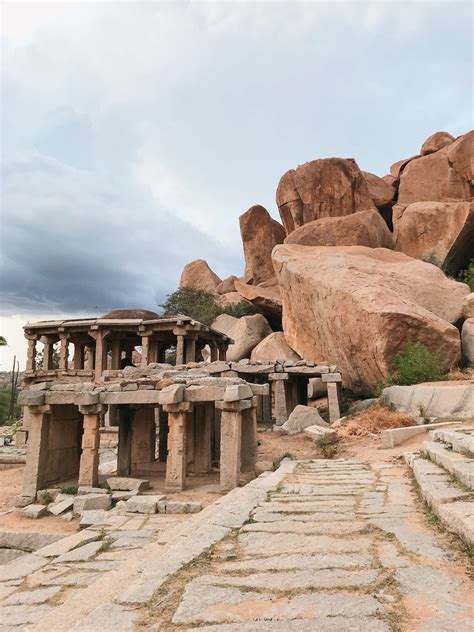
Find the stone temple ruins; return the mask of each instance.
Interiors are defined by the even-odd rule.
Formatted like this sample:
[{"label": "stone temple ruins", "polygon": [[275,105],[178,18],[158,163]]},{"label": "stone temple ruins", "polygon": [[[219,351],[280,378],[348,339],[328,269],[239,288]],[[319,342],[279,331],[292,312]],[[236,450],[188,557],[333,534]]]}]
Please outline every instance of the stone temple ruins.
[{"label": "stone temple ruins", "polygon": [[[280,426],[296,406],[327,395],[330,422],[339,418],[341,376],[334,365],[327,363],[226,361],[227,348],[233,342],[231,338],[186,316],[160,318],[157,314],[141,310],[113,311],[102,318],[28,323],[24,328],[28,344],[27,370],[19,402],[24,408],[24,431],[27,436],[27,452],[23,492],[25,502],[31,501],[39,490],[60,482],[73,480],[84,486],[98,486],[99,450],[102,434],[115,432],[117,439],[117,476],[165,475],[166,491],[180,491],[185,488],[187,474],[204,475],[219,466],[221,490],[226,491],[238,486],[241,474],[254,474],[257,451],[257,424]],[[131,364],[134,347],[141,347],[141,366]],[[53,368],[53,345],[60,342],[59,366]],[[37,366],[37,342],[43,345],[41,364]],[[202,361],[205,347],[210,361]],[[169,363],[170,352],[175,356],[175,363]],[[73,345],[72,362],[68,357]]]}]

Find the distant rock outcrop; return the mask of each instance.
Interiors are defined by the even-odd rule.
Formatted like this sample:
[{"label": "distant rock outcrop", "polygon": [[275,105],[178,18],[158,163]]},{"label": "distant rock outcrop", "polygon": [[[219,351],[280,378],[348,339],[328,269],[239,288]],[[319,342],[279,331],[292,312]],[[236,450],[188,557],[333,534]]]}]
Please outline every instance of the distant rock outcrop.
[{"label": "distant rock outcrop", "polygon": [[256,205],[240,216],[239,220],[245,260],[245,269],[243,281],[255,285],[267,281],[275,276],[271,259],[271,253],[275,245],[283,243],[285,236],[285,230],[281,224],[272,218],[264,207]]},{"label": "distant rock outcrop", "polygon": [[253,349],[265,338],[272,333],[270,326],[264,317],[259,314],[239,318],[235,318],[226,314],[221,314],[212,324],[212,328],[224,333],[233,339],[234,343],[229,346],[227,353],[227,361],[238,361],[245,358],[249,358]]},{"label": "distant rock outcrop", "polygon": [[187,264],[183,270],[179,284],[179,288],[188,287],[212,293],[216,292],[218,287],[222,281],[211,269],[206,261],[201,259],[198,259]]},{"label": "distant rock outcrop", "polygon": [[396,354],[409,342],[419,341],[432,351],[442,349],[448,365],[456,363],[460,357],[460,338],[458,329],[452,324],[460,318],[464,298],[469,292],[467,285],[450,280],[436,267],[387,249],[374,249],[358,246],[329,248],[283,245],[274,248],[273,259],[283,298],[283,329],[289,345],[306,360],[320,361],[324,359],[335,363],[341,371],[345,385],[355,390],[364,390],[387,378],[393,370],[392,362]]}]

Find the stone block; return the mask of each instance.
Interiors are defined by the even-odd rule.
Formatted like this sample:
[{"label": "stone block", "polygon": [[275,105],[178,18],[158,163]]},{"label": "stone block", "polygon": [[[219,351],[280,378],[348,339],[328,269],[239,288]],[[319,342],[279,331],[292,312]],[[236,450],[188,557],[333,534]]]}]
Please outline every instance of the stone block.
[{"label": "stone block", "polygon": [[78,490],[78,494],[80,495],[95,494],[107,494],[109,493],[107,489],[103,488],[87,486],[79,486]]},{"label": "stone block", "polygon": [[202,503],[198,502],[186,501],[167,501],[166,508],[166,514],[180,514],[197,513],[202,510]]},{"label": "stone block", "polygon": [[289,434],[296,434],[304,431],[305,428],[315,425],[323,427],[329,427],[327,423],[322,418],[316,408],[302,405],[299,405],[295,407],[287,421],[281,426],[281,430]]},{"label": "stone block", "polygon": [[37,519],[47,514],[47,509],[45,505],[37,504],[31,504],[24,508],[21,513],[25,517],[32,519]]},{"label": "stone block", "polygon": [[179,403],[184,401],[185,393],[185,386],[182,384],[173,384],[160,391],[159,396],[159,402],[161,405],[168,404],[172,404]]},{"label": "stone block", "polygon": [[224,395],[225,389],[224,387],[204,385],[202,386],[192,385],[187,387],[185,391],[184,400],[188,402],[213,402],[222,399]]},{"label": "stone block", "polygon": [[81,529],[93,526],[104,524],[108,516],[108,512],[104,510],[98,509],[96,510],[87,510],[83,511],[80,518],[79,525]]},{"label": "stone block", "polygon": [[314,425],[308,427],[304,429],[304,433],[310,438],[316,441],[322,439],[332,443],[336,442],[338,437],[336,431],[331,428],[326,428],[318,425]]},{"label": "stone block", "polygon": [[126,503],[125,507],[127,512],[139,513],[144,514],[153,514],[157,513],[157,503],[165,499],[165,496],[159,495],[145,495],[141,496],[136,496],[129,499]]},{"label": "stone block", "polygon": [[169,502],[166,500],[162,500],[157,502],[157,509],[158,513],[166,513],[167,502]]},{"label": "stone block", "polygon": [[322,374],[322,381],[325,382],[342,382],[342,378],[340,373],[324,373],[326,374]]},{"label": "stone block", "polygon": [[35,497],[33,496],[29,496],[19,495],[15,497],[14,504],[15,507],[22,508],[35,502]]},{"label": "stone block", "polygon": [[88,510],[92,510],[101,509],[106,510],[111,507],[111,500],[109,495],[99,494],[88,494],[81,496],[76,496],[74,500],[73,507],[73,511],[75,515],[79,515]]},{"label": "stone block", "polygon": [[227,387],[224,392],[223,401],[226,402],[230,402],[239,401],[243,399],[252,398],[253,394],[251,387],[247,384],[235,384]]},{"label": "stone block", "polygon": [[55,563],[85,562],[91,559],[99,552],[102,547],[104,543],[101,539],[84,545],[74,549],[58,557],[55,561]]},{"label": "stone block", "polygon": [[116,491],[112,492],[111,497],[112,501],[114,502],[125,501],[137,495],[138,494],[138,490],[135,490],[131,491]]},{"label": "stone block", "polygon": [[401,444],[414,436],[425,433],[438,427],[446,425],[450,425],[456,422],[447,422],[440,424],[429,424],[382,430],[380,435],[382,448],[391,448]]},{"label": "stone block", "polygon": [[73,508],[74,502],[74,498],[75,497],[71,496],[66,499],[56,503],[48,505],[48,512],[56,516],[57,516]]},{"label": "stone block", "polygon": [[0,530],[0,549],[18,549],[23,552],[33,552],[58,540],[63,536],[60,534],[54,534],[31,532],[26,532],[8,531]]},{"label": "stone block", "polygon": [[78,532],[63,538],[38,550],[36,554],[43,556],[44,558],[53,557],[65,554],[67,552],[79,546],[95,541],[99,538],[99,534],[95,532],[89,531],[87,532]]},{"label": "stone block", "polygon": [[107,483],[109,487],[112,491],[133,491],[140,492],[149,489],[149,481],[144,479],[133,478],[127,477],[114,477],[107,479]]},{"label": "stone block", "polygon": [[24,405],[31,406],[43,406],[45,399],[45,392],[39,391],[35,392],[30,390],[22,390],[18,396],[17,403],[22,406]]}]

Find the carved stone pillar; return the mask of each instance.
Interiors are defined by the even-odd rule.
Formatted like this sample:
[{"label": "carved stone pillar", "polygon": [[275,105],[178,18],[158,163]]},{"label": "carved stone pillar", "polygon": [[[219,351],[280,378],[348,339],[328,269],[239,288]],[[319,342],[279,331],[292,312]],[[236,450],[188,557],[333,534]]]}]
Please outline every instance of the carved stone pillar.
[{"label": "carved stone pillar", "polygon": [[132,423],[135,411],[130,406],[120,406],[118,414],[119,418],[118,446],[117,467],[117,476],[129,476],[131,472],[131,447]]},{"label": "carved stone pillar", "polygon": [[219,358],[217,358],[221,361],[226,361],[226,357],[228,346],[228,344],[224,344],[220,343],[222,344],[218,344],[219,354]]},{"label": "carved stone pillar", "polygon": [[82,452],[81,453],[79,475],[79,485],[95,487],[98,485],[99,451],[100,441],[100,413],[104,411],[101,406],[80,406],[79,409],[83,416]]},{"label": "carved stone pillar", "polygon": [[47,371],[53,369],[53,360],[54,342],[54,338],[50,336],[44,336],[43,363],[43,370]]},{"label": "carved stone pillar", "polygon": [[185,362],[188,363],[192,362],[196,362],[196,347],[197,333],[193,332],[188,332],[185,339]]},{"label": "carved stone pillar", "polygon": [[169,427],[168,440],[168,455],[166,465],[166,491],[181,491],[185,488],[186,474],[186,417],[192,410],[192,404],[188,402],[173,404],[166,404],[162,407],[168,414],[168,423]]},{"label": "carved stone pillar", "polygon": [[210,362],[214,362],[218,360],[218,353],[217,344],[214,340],[209,343],[210,351]]},{"label": "carved stone pillar", "polygon": [[330,423],[334,422],[341,417],[340,410],[340,403],[342,391],[342,386],[340,382],[333,381],[335,382],[327,382],[327,395],[328,405],[329,419]]},{"label": "carved stone pillar", "polygon": [[32,371],[36,370],[36,343],[39,337],[36,335],[27,334],[26,337],[28,340],[27,358],[26,371]]},{"label": "carved stone pillar", "polygon": [[150,333],[142,333],[141,340],[142,345],[141,362],[141,367],[146,368],[150,361]]},{"label": "carved stone pillar", "polygon": [[288,405],[287,388],[286,384],[288,381],[288,373],[271,373],[269,377],[274,396],[275,414],[275,421],[276,425],[281,425],[286,422],[291,411],[288,410]]},{"label": "carved stone pillar", "polygon": [[59,366],[60,370],[67,370],[68,366],[69,348],[69,342],[70,336],[66,333],[60,333],[60,345]]},{"label": "carved stone pillar", "polygon": [[37,491],[45,486],[47,479],[48,457],[50,418],[51,408],[48,406],[30,406],[24,408],[28,410],[29,425],[29,433],[28,437],[26,461],[23,480],[23,496],[35,497]]},{"label": "carved stone pillar", "polygon": [[185,354],[184,356],[185,350],[184,346],[185,344],[185,339],[184,335],[180,334],[177,335],[176,352],[176,364],[184,364],[185,360]]},{"label": "carved stone pillar", "polygon": [[102,330],[95,331],[90,332],[91,337],[94,337],[96,341],[95,350],[95,378],[100,379],[104,370],[106,370],[107,364],[107,345],[106,338],[109,332]]}]

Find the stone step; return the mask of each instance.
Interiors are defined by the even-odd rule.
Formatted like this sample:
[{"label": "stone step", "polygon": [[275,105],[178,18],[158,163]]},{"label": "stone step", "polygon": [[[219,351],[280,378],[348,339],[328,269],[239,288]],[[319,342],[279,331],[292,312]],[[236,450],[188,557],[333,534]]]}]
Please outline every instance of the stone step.
[{"label": "stone step", "polygon": [[456,478],[464,485],[470,489],[474,489],[474,460],[461,454],[452,451],[445,447],[440,443],[427,441],[422,444],[421,449],[421,453],[435,463],[441,466]]},{"label": "stone step", "polygon": [[452,448],[453,451],[474,458],[474,427],[470,426],[459,429],[453,430],[445,428],[433,430],[430,434],[432,440],[441,442]]},{"label": "stone step", "polygon": [[446,471],[440,466],[426,459],[412,454],[407,461],[412,469],[424,500],[441,521],[447,530],[457,535],[470,545],[474,544],[474,495],[454,485]]}]

